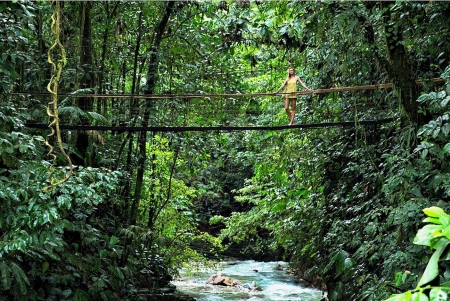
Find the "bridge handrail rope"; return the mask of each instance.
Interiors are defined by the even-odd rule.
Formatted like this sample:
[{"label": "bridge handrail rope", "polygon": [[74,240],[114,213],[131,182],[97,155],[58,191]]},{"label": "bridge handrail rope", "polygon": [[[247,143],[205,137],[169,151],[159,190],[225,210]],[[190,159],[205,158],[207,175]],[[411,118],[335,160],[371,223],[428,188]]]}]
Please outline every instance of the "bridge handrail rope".
[{"label": "bridge handrail rope", "polygon": [[[190,131],[188,132],[201,131],[235,131],[258,130],[277,130],[301,128],[308,129],[331,127],[346,127],[367,126],[371,126],[379,124],[383,124],[395,121],[395,118],[384,118],[386,119],[359,121],[355,124],[355,121],[331,122],[320,123],[300,124],[277,126],[184,126],[180,127],[162,126],[149,126],[145,127],[139,126],[135,127],[119,126],[107,126],[73,125],[60,125],[61,129],[78,130],[88,130],[124,132],[140,132],[144,131],[151,132],[183,132]],[[25,126],[31,128],[40,128],[45,129],[47,126],[43,124],[26,123]]]},{"label": "bridge handrail rope", "polygon": [[[167,94],[153,95],[131,94],[85,94],[87,93],[79,94],[67,94],[59,93],[58,96],[63,97],[74,97],[72,98],[83,97],[108,98],[122,98],[145,99],[154,99],[193,98],[205,98],[222,97],[226,98],[243,97],[274,96],[281,96],[286,93],[254,93],[232,94],[227,93],[223,94]],[[330,93],[336,92],[357,91],[368,90],[389,89],[393,87],[393,83],[387,83],[383,84],[369,85],[358,86],[342,87],[322,89],[317,89],[305,91],[299,91],[295,93],[298,95],[308,95]],[[23,95],[44,96],[48,96],[50,93],[40,92],[28,92],[12,92],[11,95]],[[444,82],[446,79],[438,78],[433,78],[431,81],[435,83]],[[423,84],[423,81],[417,79],[416,84]]]}]

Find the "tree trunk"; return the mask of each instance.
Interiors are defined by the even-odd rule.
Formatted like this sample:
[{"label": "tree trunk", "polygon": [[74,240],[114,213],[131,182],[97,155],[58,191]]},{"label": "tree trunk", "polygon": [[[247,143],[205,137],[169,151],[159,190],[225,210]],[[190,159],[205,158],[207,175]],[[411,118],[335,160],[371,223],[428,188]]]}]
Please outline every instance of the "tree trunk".
[{"label": "tree trunk", "polygon": [[[159,63],[158,56],[159,49],[162,39],[164,33],[175,4],[174,0],[169,2],[167,2],[164,14],[158,25],[157,25],[155,37],[150,51],[151,51],[149,63],[148,76],[146,89],[143,94],[150,95],[154,93],[158,77],[157,72]],[[138,156],[138,167],[136,177],[136,182],[130,218],[130,224],[135,224],[140,201],[143,182],[144,173],[146,165],[147,141],[147,132],[140,132],[138,140],[139,153]],[[143,127],[147,127],[149,123],[149,119],[152,106],[153,106],[152,101],[147,101],[144,110],[144,114],[142,124]]]},{"label": "tree trunk", "polygon": [[139,9],[138,24],[138,34],[136,38],[136,43],[134,55],[133,68],[133,72],[132,85],[131,94],[135,94],[136,90],[136,87],[137,71],[139,54],[142,36],[142,19],[143,9],[142,4]]},{"label": "tree trunk", "polygon": [[[105,85],[105,73],[104,75],[106,57],[108,44],[108,37],[110,33],[110,29],[112,26],[111,21],[116,13],[119,4],[115,3],[113,8],[110,13],[109,3],[107,1],[105,4],[106,16],[105,21],[106,19],[106,25],[103,34],[102,41],[103,39],[102,46],[100,65],[100,69],[98,81],[100,94],[104,94],[106,92]],[[97,112],[106,116],[108,112],[107,101],[99,98],[97,108]]]},{"label": "tree trunk", "polygon": [[415,67],[413,62],[408,54],[403,42],[403,29],[396,15],[394,15],[388,7],[393,3],[387,2],[380,2],[381,9],[386,8],[383,16],[385,33],[388,55],[388,61],[383,61],[382,63],[393,83],[395,87],[395,90],[400,100],[407,119],[406,122],[415,126],[419,125],[422,123],[419,119],[417,98],[419,97],[420,93],[414,73]]},{"label": "tree trunk", "polygon": [[[92,3],[88,1],[84,2],[81,2],[81,22],[80,26],[81,36],[81,41],[80,64],[83,69],[83,74],[80,87],[83,89],[88,88],[92,88],[94,85],[94,75],[92,72],[92,49],[91,26],[91,13]],[[77,138],[76,147],[82,157],[73,156],[73,160],[76,165],[89,165],[85,163],[92,161],[87,156],[93,155],[87,152],[89,145],[89,137],[87,131],[79,130]],[[93,110],[93,101],[92,97],[81,97],[78,101],[78,107],[85,112]],[[89,125],[89,120],[85,118],[81,118],[81,125]]]}]

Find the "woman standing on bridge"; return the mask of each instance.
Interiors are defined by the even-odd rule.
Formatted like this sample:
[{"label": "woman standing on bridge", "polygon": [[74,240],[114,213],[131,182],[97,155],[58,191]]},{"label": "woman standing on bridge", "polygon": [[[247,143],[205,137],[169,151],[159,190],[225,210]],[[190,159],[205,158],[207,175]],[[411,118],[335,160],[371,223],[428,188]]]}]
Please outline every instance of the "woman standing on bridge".
[{"label": "woman standing on bridge", "polygon": [[[285,100],[285,109],[288,117],[290,121],[289,125],[293,125],[294,123],[297,96],[296,91],[297,93],[297,82],[301,84],[306,90],[310,90],[295,73],[295,69],[291,67],[288,70],[288,76],[280,87],[275,93],[278,93],[282,88],[286,86],[284,91],[285,95],[284,94]],[[290,102],[291,104],[292,110],[289,109]]]}]

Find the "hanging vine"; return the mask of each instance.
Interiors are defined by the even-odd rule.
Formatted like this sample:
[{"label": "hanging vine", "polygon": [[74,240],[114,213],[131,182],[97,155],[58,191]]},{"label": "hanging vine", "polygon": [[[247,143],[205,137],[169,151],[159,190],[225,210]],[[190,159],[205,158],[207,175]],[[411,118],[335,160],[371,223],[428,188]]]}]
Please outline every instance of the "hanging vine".
[{"label": "hanging vine", "polygon": [[[64,149],[60,130],[58,112],[58,87],[63,67],[66,62],[66,55],[65,50],[60,41],[61,11],[60,1],[55,1],[55,10],[51,17],[52,21],[51,28],[53,35],[54,33],[55,41],[48,51],[48,61],[52,66],[52,75],[46,89],[51,93],[52,100],[48,103],[47,110],[47,115],[49,116],[51,133],[47,135],[45,143],[49,148],[48,156],[52,157],[52,163],[50,167],[50,185],[45,187],[44,190],[46,192],[50,191],[52,188],[68,180],[71,176],[73,172],[73,168],[71,160]],[[59,149],[68,161],[69,167],[69,173],[64,179],[58,180],[52,177],[55,171],[54,167],[56,164],[56,156],[54,153],[54,148],[49,141],[51,137],[55,135],[55,132]],[[56,54],[56,64],[52,59],[52,53],[58,51]]]}]

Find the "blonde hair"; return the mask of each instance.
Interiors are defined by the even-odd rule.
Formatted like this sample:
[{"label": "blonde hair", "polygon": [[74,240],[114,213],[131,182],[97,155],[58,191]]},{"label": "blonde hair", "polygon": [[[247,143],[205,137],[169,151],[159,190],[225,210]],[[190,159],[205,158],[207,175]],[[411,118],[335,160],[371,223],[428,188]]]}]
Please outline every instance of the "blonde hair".
[{"label": "blonde hair", "polygon": [[288,77],[289,79],[291,77],[290,73],[288,72],[292,69],[294,72],[294,74],[292,76],[295,76],[295,69],[296,68],[290,67],[287,69]]}]

